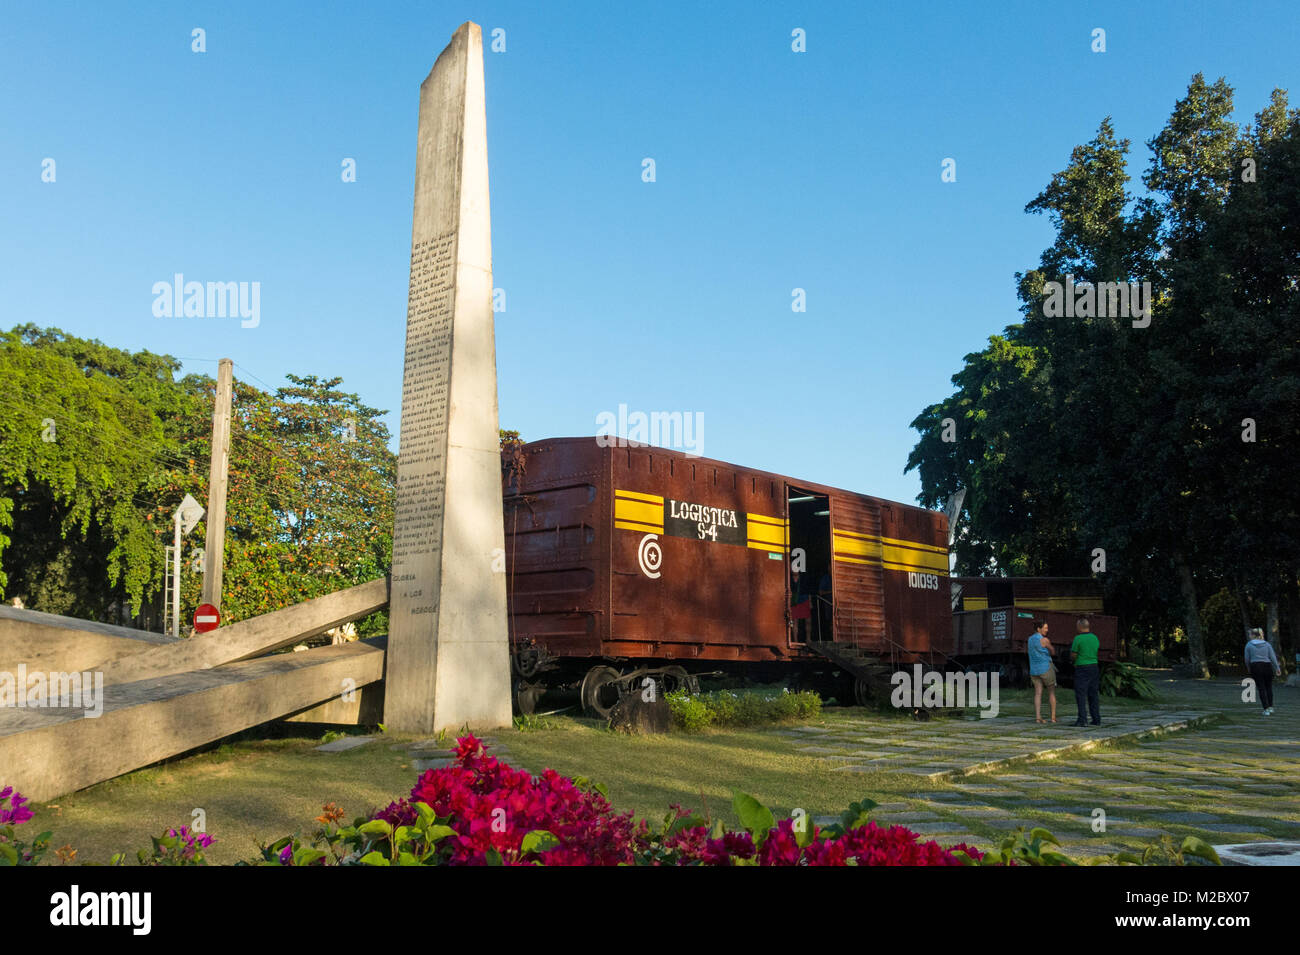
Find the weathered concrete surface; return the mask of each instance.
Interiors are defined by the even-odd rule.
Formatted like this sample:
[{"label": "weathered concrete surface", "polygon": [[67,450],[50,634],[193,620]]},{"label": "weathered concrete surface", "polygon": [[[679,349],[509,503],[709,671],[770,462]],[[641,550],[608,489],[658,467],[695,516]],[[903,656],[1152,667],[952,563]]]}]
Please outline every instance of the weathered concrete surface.
[{"label": "weathered concrete surface", "polygon": [[1266,842],[1247,845],[1218,845],[1213,847],[1224,865],[1259,866],[1293,866],[1300,865],[1300,842]]},{"label": "weathered concrete surface", "polygon": [[354,736],[352,737],[344,737],[315,747],[316,752],[331,753],[344,752],[368,744],[377,738],[373,736]]},{"label": "weathered concrete surface", "polygon": [[383,608],[388,602],[388,580],[382,577],[373,581],[219,628],[213,631],[149,649],[124,658],[100,662],[106,683],[125,683],[200,670],[248,659],[302,641],[348,621],[358,619]]},{"label": "weathered concrete surface", "polygon": [[0,672],[14,672],[21,662],[30,670],[55,671],[81,671],[158,646],[176,642],[176,638],[150,632],[25,609],[0,606]]},{"label": "weathered concrete surface", "polygon": [[295,653],[287,653],[193,672],[106,686],[102,716],[91,718],[76,710],[0,708],[0,777],[33,800],[45,801],[157,762],[342,694],[349,686],[362,687],[382,679],[384,650],[366,640]]},{"label": "weathered concrete surface", "polygon": [[491,261],[491,249],[482,40],[479,25],[467,22],[458,29],[421,87],[392,574],[393,584],[385,697],[385,724],[397,731],[432,732],[465,724],[481,729],[511,724]]},{"label": "weathered concrete surface", "polygon": [[381,681],[358,690],[350,702],[338,697],[286,718],[286,722],[330,724],[358,726],[375,726],[383,721],[384,685]]}]

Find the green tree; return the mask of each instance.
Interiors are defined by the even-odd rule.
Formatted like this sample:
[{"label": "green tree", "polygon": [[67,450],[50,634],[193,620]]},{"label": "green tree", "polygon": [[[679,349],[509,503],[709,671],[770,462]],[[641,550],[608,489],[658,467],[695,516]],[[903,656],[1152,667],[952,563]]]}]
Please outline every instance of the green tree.
[{"label": "green tree", "polygon": [[[14,388],[0,399],[0,590],[18,593],[37,609],[105,620],[126,606],[133,615],[158,598],[164,574],[163,548],[172,541],[172,513],[186,492],[205,503],[215,380],[202,374],[175,379],[180,364],[170,357],[128,352],[28,325],[0,335],[0,372]],[[384,575],[390,566],[396,462],[380,412],[340,388],[341,379],[289,376],[289,384],[271,394],[236,379],[233,399],[222,610],[230,623]],[[200,523],[185,542],[182,596],[186,610],[198,604],[205,524]],[[386,625],[381,614],[361,626],[362,634]]]},{"label": "green tree", "polygon": [[[222,616],[231,623],[383,576],[390,568],[397,457],[388,449],[389,431],[380,418],[385,412],[366,406],[357,395],[339,390],[341,379],[288,375],[290,384],[272,395],[236,379],[232,411]],[[216,382],[206,377],[187,383],[204,395],[187,428],[187,447],[206,456],[211,427],[210,410]],[[169,496],[177,498],[188,492],[206,501],[206,474],[173,472]],[[190,573],[182,589],[187,607],[197,605],[202,578]],[[206,523],[194,530],[190,559],[201,552]],[[360,626],[362,634],[382,628],[387,617],[377,615]]]},{"label": "green tree", "polygon": [[[1182,621],[1191,657],[1204,673],[1206,655],[1197,598],[1229,583],[1245,603],[1249,594],[1297,603],[1297,486],[1289,472],[1300,425],[1300,350],[1297,346],[1300,240],[1300,124],[1279,90],[1245,131],[1232,123],[1233,92],[1223,79],[1209,85],[1198,73],[1162,130],[1148,143],[1153,157],[1143,181],[1150,194],[1136,197],[1128,188],[1128,141],[1116,139],[1109,118],[1026,209],[1050,216],[1057,235],[1035,269],[1017,276],[1022,319],[966,360],[951,397],[928,408],[912,424],[921,434],[907,465],[920,471],[923,503],[934,506],[959,486],[969,490],[957,537],[959,567],[968,572],[1080,573],[1094,547],[1106,551],[1108,597],[1150,637]],[[1077,284],[1151,281],[1151,325],[1136,329],[1126,316],[1066,316],[1045,309],[1046,282],[1064,282],[1068,275]],[[957,442],[943,442],[939,428],[946,417],[957,422]],[[1259,428],[1254,441],[1242,441],[1247,418]]]},{"label": "green tree", "polygon": [[[11,387],[0,398],[0,568],[0,592],[42,593],[42,602],[53,611],[98,616],[123,599],[137,612],[162,564],[142,509],[150,499],[159,461],[176,453],[176,443],[167,433],[164,417],[180,409],[184,398],[168,390],[175,361],[146,352],[134,354],[26,324],[0,334],[0,374]],[[92,587],[86,575],[100,578]]]}]

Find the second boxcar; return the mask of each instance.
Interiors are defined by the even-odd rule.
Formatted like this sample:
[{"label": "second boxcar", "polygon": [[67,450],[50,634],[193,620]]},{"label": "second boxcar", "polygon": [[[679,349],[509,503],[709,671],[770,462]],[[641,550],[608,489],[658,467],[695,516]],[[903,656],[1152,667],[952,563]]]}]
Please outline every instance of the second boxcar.
[{"label": "second boxcar", "polygon": [[1069,680],[1072,671],[1068,651],[1082,619],[1099,639],[1099,659],[1104,663],[1117,659],[1119,618],[1105,614],[1101,583],[1092,578],[1050,577],[1026,578],[998,577],[953,577],[951,584],[953,614],[953,641],[947,652],[962,665],[998,670],[1009,685],[1023,685],[1028,675],[1026,649],[1028,638],[1041,621],[1049,624],[1048,636],[1056,650],[1055,658],[1063,679]]}]

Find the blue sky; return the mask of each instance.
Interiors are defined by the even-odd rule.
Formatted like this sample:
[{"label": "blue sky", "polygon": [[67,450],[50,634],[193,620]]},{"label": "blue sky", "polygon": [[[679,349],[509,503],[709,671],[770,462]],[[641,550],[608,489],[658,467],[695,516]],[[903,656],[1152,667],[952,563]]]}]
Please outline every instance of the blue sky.
[{"label": "blue sky", "polygon": [[[705,455],[908,502],[920,487],[902,468],[916,437],[907,425],[924,406],[947,394],[962,357],[1015,319],[1014,272],[1032,267],[1051,238],[1048,222],[1022,210],[1107,114],[1134,144],[1134,177],[1146,166],[1146,147],[1197,70],[1236,87],[1239,121],[1254,115],[1275,85],[1300,91],[1300,8],[1294,3],[1189,3],[942,3],[882,4],[195,3],[9,4],[0,23],[0,210],[0,326],[32,321],[115,345],[183,356],[187,369],[214,374],[216,357],[233,357],[237,375],[276,386],[286,373],[336,376],[398,426],[419,84],[456,27],[466,19],[506,31],[506,52],[485,54],[495,284],[507,293],[496,323],[501,422],[528,438],[595,433],[598,413],[629,410],[701,413]],[[196,281],[260,281],[261,321],[254,329],[233,320],[155,318],[151,286],[179,272]],[[343,158],[357,160],[357,182],[340,181]],[[807,313],[791,312],[793,288],[806,289]],[[207,53],[191,52],[192,28],[205,29]],[[791,52],[792,29],[806,30],[807,53]],[[1106,29],[1106,53],[1091,52],[1093,28]],[[941,162],[956,159],[957,182],[941,182]],[[655,159],[657,182],[641,181],[642,158]],[[56,160],[56,182],[40,181],[45,157]]]}]

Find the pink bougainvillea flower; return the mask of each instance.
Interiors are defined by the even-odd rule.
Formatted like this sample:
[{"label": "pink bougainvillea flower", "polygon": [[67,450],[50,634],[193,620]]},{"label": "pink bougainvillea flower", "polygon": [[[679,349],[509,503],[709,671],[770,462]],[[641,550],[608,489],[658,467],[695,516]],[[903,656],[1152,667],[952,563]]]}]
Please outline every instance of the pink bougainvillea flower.
[{"label": "pink bougainvillea flower", "polygon": [[[705,825],[686,827],[663,839],[653,836],[646,821],[636,822],[630,813],[616,813],[604,797],[549,769],[537,776],[515,769],[488,753],[482,741],[469,734],[456,740],[454,764],[424,772],[417,780],[409,796],[372,815],[395,826],[414,824],[418,817],[413,803],[426,803],[454,832],[437,842],[437,862],[455,865],[485,865],[498,858],[505,865],[610,865],[643,863],[655,865],[731,865],[741,861],[763,865],[959,865],[954,849],[981,859],[979,851],[963,844],[948,851],[935,842],[920,842],[916,834],[901,826],[883,828],[872,822],[829,839],[816,828],[809,843],[801,847],[792,820],[783,820],[757,843],[748,831],[726,832],[714,839]],[[540,839],[525,852],[524,839],[542,830],[553,839]],[[674,805],[674,821],[688,815],[687,809]]]},{"label": "pink bougainvillea flower", "polygon": [[[25,806],[27,798],[16,792],[12,786],[6,786],[0,793],[0,825],[19,825],[33,818],[34,814],[30,809]],[[2,804],[8,799],[10,806],[7,810]]]}]

